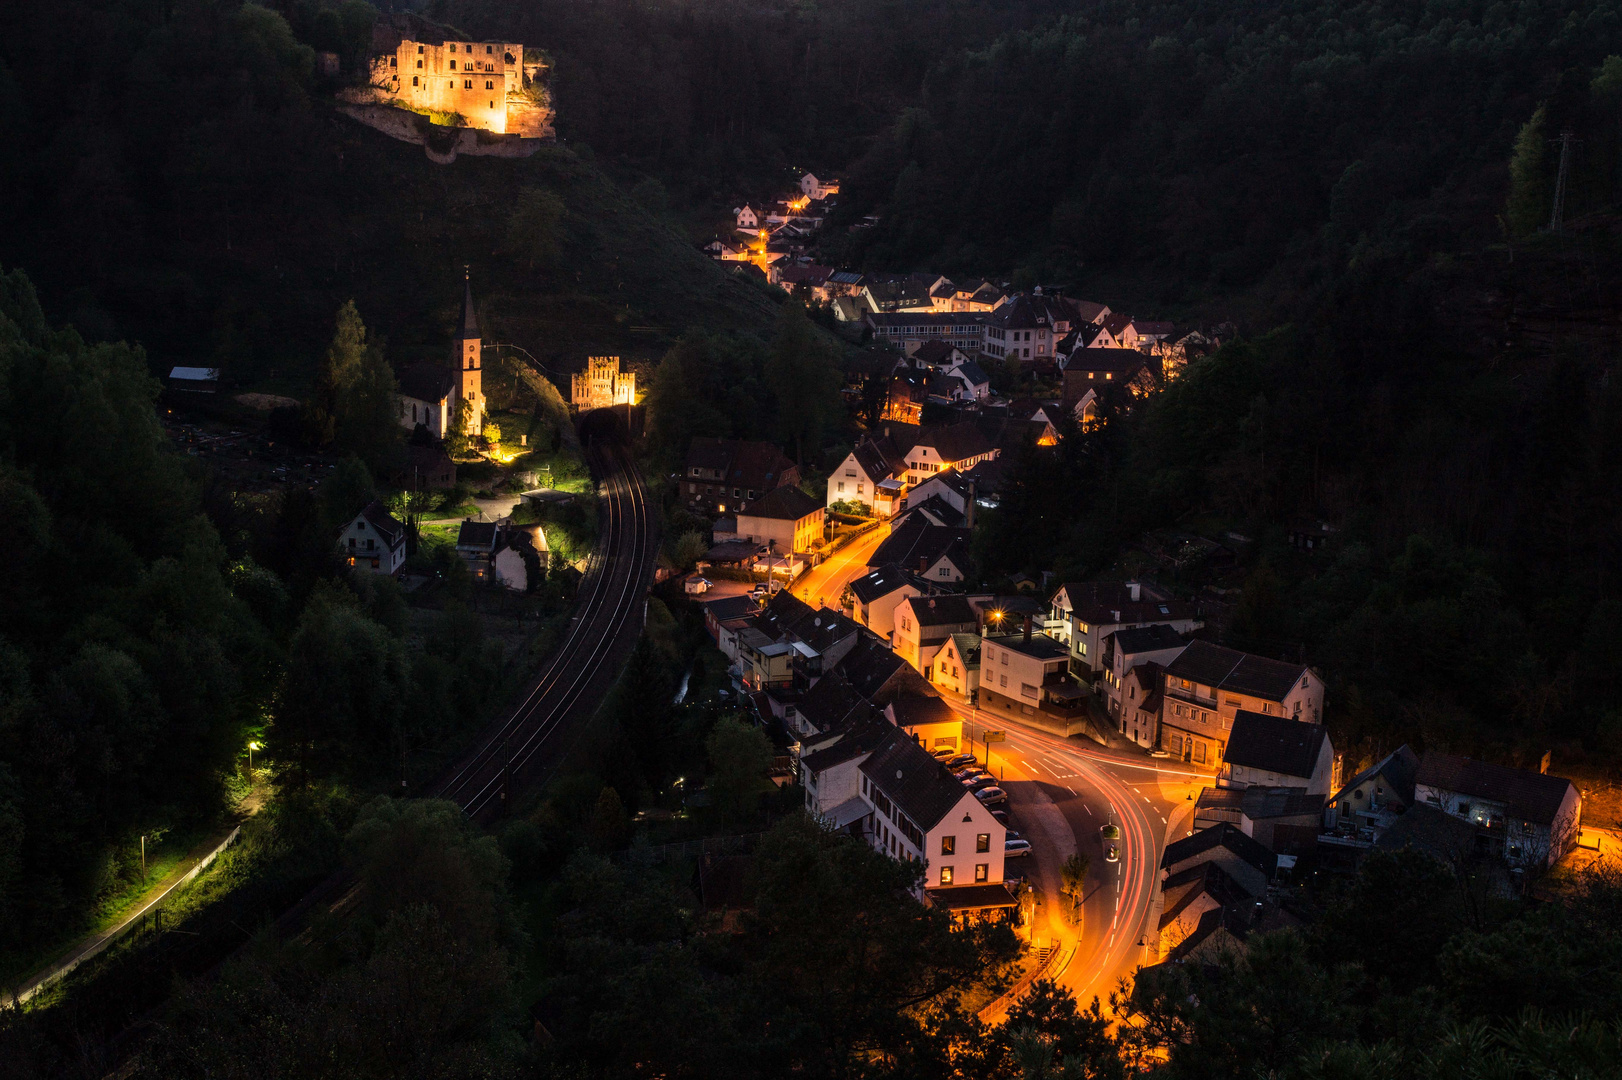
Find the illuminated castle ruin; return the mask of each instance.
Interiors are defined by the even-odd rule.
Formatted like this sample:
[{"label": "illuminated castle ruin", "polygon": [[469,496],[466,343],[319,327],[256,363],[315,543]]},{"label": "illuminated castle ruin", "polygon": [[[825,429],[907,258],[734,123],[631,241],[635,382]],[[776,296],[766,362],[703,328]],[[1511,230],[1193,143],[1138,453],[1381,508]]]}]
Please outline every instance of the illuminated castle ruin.
[{"label": "illuminated castle ruin", "polygon": [[535,54],[526,62],[523,44],[495,41],[475,42],[451,38],[452,31],[411,15],[380,19],[374,29],[369,87],[341,94],[349,103],[390,105],[433,116],[438,123],[454,113],[453,125],[530,138],[551,137],[551,114],[538,78],[545,65]]},{"label": "illuminated castle ruin", "polygon": [[581,412],[618,405],[635,404],[635,372],[620,371],[620,357],[589,357],[586,371],[571,376],[571,403],[576,410]]}]

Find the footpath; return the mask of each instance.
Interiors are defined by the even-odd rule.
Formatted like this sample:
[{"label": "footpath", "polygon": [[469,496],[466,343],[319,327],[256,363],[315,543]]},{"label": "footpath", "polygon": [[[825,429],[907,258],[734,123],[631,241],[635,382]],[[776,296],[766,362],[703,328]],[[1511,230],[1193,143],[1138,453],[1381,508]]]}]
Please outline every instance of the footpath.
[{"label": "footpath", "polygon": [[[94,958],[147,919],[160,920],[164,904],[210,866],[219,855],[238,839],[242,828],[240,822],[226,830],[218,833],[194,847],[181,864],[152,886],[111,926],[84,936],[60,958],[27,979],[18,987],[5,993],[13,1005],[21,1006],[86,962]],[[251,796],[244,803],[245,816],[252,816],[262,805],[263,799]]]}]

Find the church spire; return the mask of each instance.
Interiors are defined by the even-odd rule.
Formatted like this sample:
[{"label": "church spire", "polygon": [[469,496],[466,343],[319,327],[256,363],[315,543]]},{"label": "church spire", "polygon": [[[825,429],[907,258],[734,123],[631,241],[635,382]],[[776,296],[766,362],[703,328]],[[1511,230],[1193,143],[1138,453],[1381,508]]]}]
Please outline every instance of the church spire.
[{"label": "church spire", "polygon": [[480,334],[471,293],[470,266],[464,265],[464,298],[462,311],[460,336],[463,340],[480,338]]}]

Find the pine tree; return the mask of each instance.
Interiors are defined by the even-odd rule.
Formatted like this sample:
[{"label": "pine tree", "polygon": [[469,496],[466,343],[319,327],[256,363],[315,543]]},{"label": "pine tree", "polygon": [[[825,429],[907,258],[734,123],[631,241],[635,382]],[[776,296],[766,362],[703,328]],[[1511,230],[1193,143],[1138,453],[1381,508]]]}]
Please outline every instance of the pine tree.
[{"label": "pine tree", "polygon": [[1551,206],[1547,169],[1546,106],[1540,105],[1528,122],[1522,126],[1516,139],[1510,162],[1510,187],[1507,218],[1512,233],[1518,237],[1533,234],[1542,223]]}]

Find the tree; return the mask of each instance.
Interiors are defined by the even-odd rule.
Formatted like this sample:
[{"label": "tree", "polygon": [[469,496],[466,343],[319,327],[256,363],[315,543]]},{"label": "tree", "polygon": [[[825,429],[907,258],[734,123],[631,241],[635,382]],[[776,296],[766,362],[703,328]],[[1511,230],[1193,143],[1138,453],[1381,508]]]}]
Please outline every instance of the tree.
[{"label": "tree", "polygon": [[783,437],[794,443],[796,461],[804,465],[805,442],[812,440],[818,450],[824,428],[839,410],[839,372],[801,302],[792,299],[783,306],[765,375],[777,403],[778,428]]},{"label": "tree", "polygon": [[630,822],[618,792],[612,787],[605,786],[599,792],[587,830],[592,846],[599,851],[612,851],[624,846],[629,838]]},{"label": "tree", "polygon": [[712,805],[725,821],[738,822],[758,810],[760,797],[772,788],[768,773],[772,757],[771,744],[759,729],[731,718],[723,718],[717,722],[706,743],[711,769],[707,785]]},{"label": "tree", "polygon": [[669,554],[673,565],[679,572],[691,569],[699,559],[703,558],[708,548],[701,533],[690,530],[679,534],[669,543]]},{"label": "tree", "polygon": [[391,368],[378,344],[367,342],[367,331],[352,299],[338,309],[336,331],[306,409],[305,422],[307,436],[320,445],[332,445],[355,454],[374,467],[388,462],[403,440],[404,430],[397,421],[397,388]]},{"label": "tree", "polygon": [[1540,104],[1531,118],[1522,126],[1517,135],[1510,161],[1510,186],[1507,215],[1510,228],[1518,236],[1529,236],[1545,223],[1550,207],[1550,195],[1546,164],[1547,154],[1547,107]]},{"label": "tree", "polygon": [[555,193],[541,188],[525,187],[520,190],[508,217],[505,250],[530,270],[554,268],[561,256],[562,244],[562,222],[566,207]]},{"label": "tree", "polygon": [[454,458],[466,458],[472,456],[471,430],[475,419],[471,403],[464,396],[459,401],[454,415],[448,427],[445,443],[448,454]]},{"label": "tree", "polygon": [[1087,877],[1090,869],[1090,857],[1085,853],[1078,851],[1068,857],[1061,866],[1061,892],[1071,898],[1073,908],[1079,909],[1084,897]]}]

